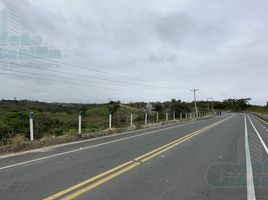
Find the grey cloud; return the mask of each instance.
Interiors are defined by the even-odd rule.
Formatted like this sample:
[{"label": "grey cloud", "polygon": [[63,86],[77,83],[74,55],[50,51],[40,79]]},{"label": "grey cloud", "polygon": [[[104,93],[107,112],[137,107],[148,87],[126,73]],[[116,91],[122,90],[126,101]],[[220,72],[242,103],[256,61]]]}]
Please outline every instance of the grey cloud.
[{"label": "grey cloud", "polygon": [[183,13],[179,12],[174,12],[176,13],[169,13],[168,15],[161,17],[158,21],[157,19],[156,29],[161,39],[162,39],[176,45],[181,43],[187,36],[191,35],[196,31],[197,27],[193,19],[190,18],[190,17]]},{"label": "grey cloud", "polygon": [[230,31],[222,28],[220,24],[207,23],[201,22],[201,23],[196,19],[184,13],[180,12],[174,12],[160,18],[156,23],[156,29],[161,39],[168,42],[172,45],[179,47],[189,48],[196,49],[203,51],[211,50],[215,50],[215,48],[219,48],[226,40],[231,37]]},{"label": "grey cloud", "polygon": [[[0,86],[1,94],[10,97],[17,95],[28,97],[34,97],[48,100],[79,101],[72,94],[80,95],[72,91],[84,91],[80,101],[85,101],[89,95],[97,101],[104,101],[111,97],[133,101],[138,100],[165,100],[172,97],[191,101],[190,87],[199,87],[203,92],[200,98],[206,98],[205,96],[221,99],[225,96],[231,97],[251,95],[259,103],[264,103],[267,98],[262,92],[264,85],[268,84],[267,76],[268,26],[267,15],[268,3],[264,0],[260,0],[256,2],[237,0],[203,0],[197,1],[191,0],[179,1],[175,0],[167,1],[150,0],[146,1],[118,0],[111,2],[103,0],[93,1],[78,0],[67,3],[63,0],[54,1],[18,0],[5,0],[22,16],[21,21],[23,29],[30,34],[41,34],[49,47],[59,48],[63,55],[62,61],[141,79],[157,86],[170,85],[174,86],[153,92],[143,89],[137,90],[131,87],[120,88],[123,84],[113,84],[114,90],[104,89],[109,84],[89,79],[80,79],[94,88],[73,84],[71,87],[63,81],[50,82],[50,87],[65,88],[61,92],[61,97],[57,96],[54,91],[41,82],[39,84],[31,80],[1,76],[6,85],[10,84],[11,90],[5,91],[4,86]],[[97,76],[103,78],[118,79],[131,82],[128,78],[120,78],[111,75],[94,73],[80,68],[68,68],[62,64],[60,70]],[[14,79],[24,84],[24,88],[16,87],[12,83]],[[79,79],[78,77],[56,74],[66,78]],[[30,86],[34,88],[30,94],[24,89]],[[180,94],[168,89],[173,88],[184,92]],[[255,89],[259,84],[260,88],[254,90],[247,84],[251,82]],[[39,72],[43,78],[51,73]]]}]

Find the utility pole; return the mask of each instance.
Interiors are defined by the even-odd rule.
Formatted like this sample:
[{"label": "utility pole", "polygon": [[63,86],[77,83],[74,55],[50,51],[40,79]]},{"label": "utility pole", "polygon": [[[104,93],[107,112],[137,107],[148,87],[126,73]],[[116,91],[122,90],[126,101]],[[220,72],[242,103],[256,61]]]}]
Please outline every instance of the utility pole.
[{"label": "utility pole", "polygon": [[199,89],[195,89],[195,88],[189,91],[195,92],[194,93],[194,101],[195,105],[196,119],[198,117],[198,113],[196,101],[196,92],[200,90]]},{"label": "utility pole", "polygon": [[209,111],[209,101],[212,101],[212,104],[211,108],[213,112],[213,98],[207,98],[208,108],[208,113]]}]

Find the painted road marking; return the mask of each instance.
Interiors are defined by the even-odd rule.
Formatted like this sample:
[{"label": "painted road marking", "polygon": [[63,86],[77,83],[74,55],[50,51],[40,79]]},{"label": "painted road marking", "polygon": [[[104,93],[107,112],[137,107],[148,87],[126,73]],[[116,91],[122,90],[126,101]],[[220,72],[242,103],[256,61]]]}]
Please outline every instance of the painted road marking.
[{"label": "painted road marking", "polygon": [[[261,121],[266,124],[268,124],[268,122],[265,121],[259,117],[258,117],[254,115],[255,118]],[[259,121],[258,122],[259,124]],[[261,123],[260,122],[260,124],[261,124]]]},{"label": "painted road marking", "polygon": [[263,127],[267,132],[268,130],[268,128],[266,126],[259,122],[260,119],[263,123],[268,124],[268,122],[265,121],[258,117],[254,115],[253,115],[257,123]]},{"label": "painted road marking", "polygon": [[252,122],[249,116],[247,116],[253,128],[261,142],[267,154],[268,154],[268,149],[264,141],[260,135],[258,131]]},{"label": "painted road marking", "polygon": [[256,199],[255,195],[255,191],[254,184],[252,168],[250,152],[249,144],[248,140],[248,136],[247,121],[246,117],[244,114],[245,130],[245,146],[246,164],[247,182],[247,200],[254,200]]},{"label": "painted road marking", "polygon": [[[51,196],[46,198],[45,200],[53,200],[62,197],[65,195],[68,195],[63,198],[65,200],[70,200],[75,198],[92,189],[97,187],[110,180],[136,167],[140,165],[144,162],[153,158],[186,141],[218,125],[229,119],[235,115],[233,115],[229,117],[212,124],[191,133],[174,141],[160,147],[154,150],[140,156],[115,168],[109,170],[89,179],[75,185]],[[83,189],[82,186],[86,186]],[[88,183],[92,183],[88,185],[87,186]],[[77,189],[81,189],[77,191],[76,192]],[[74,191],[73,193],[70,192]]]},{"label": "painted road marking", "polygon": [[[179,123],[178,125],[174,124],[168,124],[152,127],[136,130],[128,131],[120,133],[113,134],[99,137],[88,139],[80,141],[70,142],[68,143],[55,145],[42,148],[42,149],[46,149],[62,147],[67,146],[84,143],[93,141],[100,140],[106,138],[111,138],[119,136],[123,136],[128,134],[137,133],[144,131],[147,131],[153,129],[167,127],[167,126],[171,128],[173,127],[173,128],[190,124],[198,123],[202,121],[191,121],[193,120],[183,123]],[[39,152],[41,150],[39,149],[35,149],[33,150],[32,150],[21,152],[14,153],[0,156],[0,159],[5,158],[31,153]],[[161,129],[157,129],[160,131],[161,131]]]},{"label": "painted road marking", "polygon": [[98,147],[118,142],[135,138],[159,132],[176,128],[199,122],[200,121],[196,121],[188,123],[187,123],[174,126],[156,130],[140,134],[123,138],[118,139],[107,142],[102,143],[85,147],[80,148],[55,154],[52,155],[39,158],[26,161],[10,165],[2,167],[0,167],[0,170],[6,169],[23,165],[40,161],[45,160],[52,158],[57,157],[64,155],[73,153],[85,150],[92,148]]},{"label": "painted road marking", "polygon": [[267,122],[262,119],[258,117],[260,120],[266,124],[268,124],[268,122]]}]

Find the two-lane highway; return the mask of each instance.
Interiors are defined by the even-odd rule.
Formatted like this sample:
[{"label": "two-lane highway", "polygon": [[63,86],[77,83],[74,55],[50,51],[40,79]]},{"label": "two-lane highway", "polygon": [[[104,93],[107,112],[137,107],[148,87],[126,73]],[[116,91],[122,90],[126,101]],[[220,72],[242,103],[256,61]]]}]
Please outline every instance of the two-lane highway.
[{"label": "two-lane highway", "polygon": [[217,116],[210,119],[202,120],[132,132],[119,135],[52,147],[42,149],[12,156],[0,157],[0,199],[105,199],[153,199],[268,199],[268,195],[266,191],[268,180],[266,176],[268,169],[267,157],[268,125],[263,121],[253,116],[244,114],[225,114],[221,116]]}]

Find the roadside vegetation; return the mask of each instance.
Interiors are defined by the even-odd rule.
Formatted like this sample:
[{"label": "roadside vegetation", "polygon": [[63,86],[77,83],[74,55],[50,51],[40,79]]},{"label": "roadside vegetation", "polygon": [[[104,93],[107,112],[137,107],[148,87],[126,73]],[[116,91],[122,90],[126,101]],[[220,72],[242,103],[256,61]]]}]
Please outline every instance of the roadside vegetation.
[{"label": "roadside vegetation", "polygon": [[[29,139],[29,113],[34,111],[34,128],[35,138],[38,139],[54,137],[65,135],[72,135],[77,134],[78,120],[78,115],[82,110],[82,133],[91,133],[93,134],[99,131],[106,130],[108,127],[108,115],[111,111],[113,116],[112,125],[114,129],[128,127],[130,123],[130,113],[134,114],[133,122],[137,128],[144,124],[144,116],[145,112],[148,112],[148,122],[151,123],[156,122],[156,112],[159,112],[159,121],[165,121],[165,112],[169,112],[169,118],[172,118],[172,112],[176,111],[176,117],[179,117],[180,112],[185,113],[194,112],[194,102],[183,102],[179,100],[172,99],[171,101],[163,102],[150,102],[152,103],[139,102],[126,104],[122,104],[118,101],[111,101],[105,104],[75,104],[53,103],[48,103],[35,101],[21,100],[2,100],[0,102],[0,145],[15,144],[23,143]],[[231,99],[221,102],[214,102],[214,109],[217,110],[242,111],[248,109],[252,111],[267,113],[267,108],[258,107],[249,105],[249,99]],[[207,112],[212,110],[211,102],[203,101],[198,101],[198,108],[200,112]]]}]

